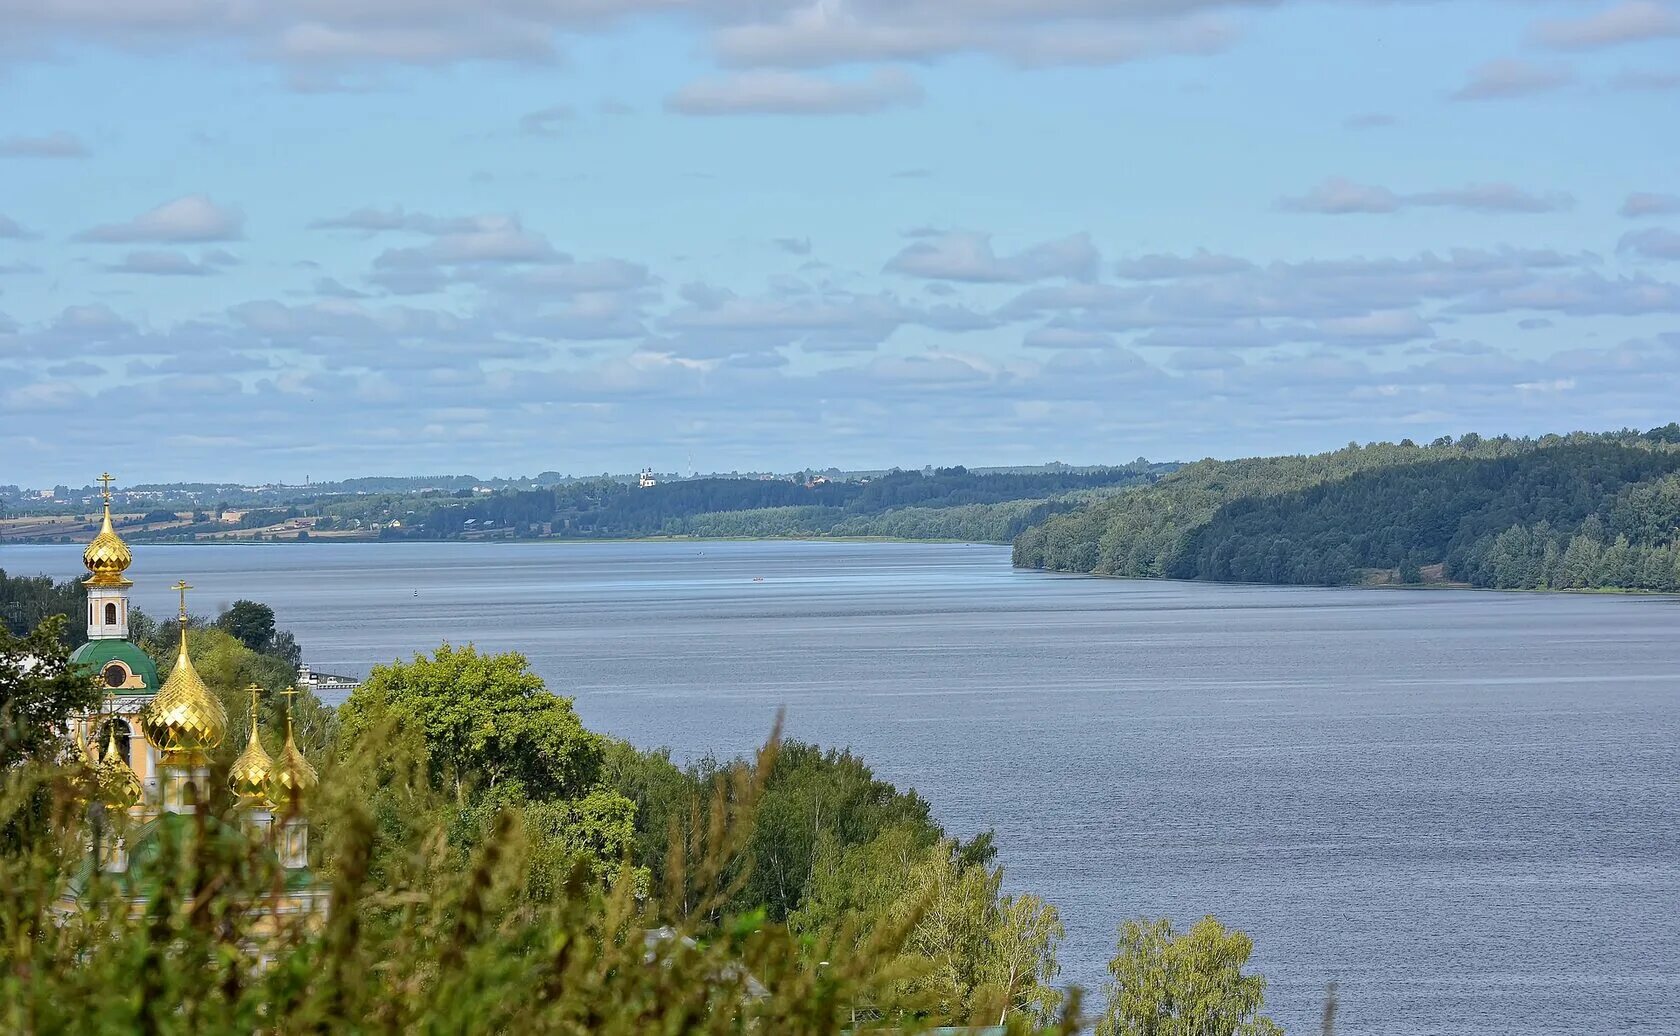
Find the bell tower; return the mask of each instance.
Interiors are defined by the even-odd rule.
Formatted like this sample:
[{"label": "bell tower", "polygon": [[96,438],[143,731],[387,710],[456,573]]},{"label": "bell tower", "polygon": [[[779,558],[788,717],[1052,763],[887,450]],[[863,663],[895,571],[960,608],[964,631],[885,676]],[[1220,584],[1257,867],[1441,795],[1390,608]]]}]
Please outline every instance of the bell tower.
[{"label": "bell tower", "polygon": [[132,562],[132,556],[127,546],[113,530],[110,483],[115,480],[109,473],[101,474],[103,502],[103,520],[101,530],[84,552],[83,559],[92,575],[86,580],[88,611],[88,640],[127,640],[129,631],[129,605],[127,591],[133,584],[123,574]]},{"label": "bell tower", "polygon": [[143,650],[129,641],[130,623],[129,589],[133,584],[124,574],[133,561],[130,549],[113,528],[110,485],[115,479],[108,473],[99,476],[104,500],[102,526],[82,555],[90,574],[84,581],[88,640],[73,652],[71,659],[81,670],[97,678],[105,688],[126,699],[149,697],[157,692],[159,683],[155,664]]}]

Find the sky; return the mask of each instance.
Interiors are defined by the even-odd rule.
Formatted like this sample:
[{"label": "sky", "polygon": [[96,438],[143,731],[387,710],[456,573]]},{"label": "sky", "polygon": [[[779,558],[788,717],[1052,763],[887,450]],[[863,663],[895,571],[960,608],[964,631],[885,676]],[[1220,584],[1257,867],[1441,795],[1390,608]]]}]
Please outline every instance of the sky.
[{"label": "sky", "polygon": [[1680,413],[1680,3],[1067,0],[0,0],[0,483],[82,485],[107,468],[121,480],[291,481],[385,474],[771,470],[1102,462],[1316,451],[1359,441],[1654,426]]}]

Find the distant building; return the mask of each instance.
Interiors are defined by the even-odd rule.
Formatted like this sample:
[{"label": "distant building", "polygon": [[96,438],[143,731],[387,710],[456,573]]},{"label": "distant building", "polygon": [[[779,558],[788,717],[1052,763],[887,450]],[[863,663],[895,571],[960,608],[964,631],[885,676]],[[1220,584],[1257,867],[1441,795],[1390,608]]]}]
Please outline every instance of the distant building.
[{"label": "distant building", "polygon": [[644,468],[639,477],[638,484],[640,488],[651,488],[658,484],[654,474],[651,468]]},{"label": "distant building", "polygon": [[303,665],[298,672],[298,686],[310,690],[325,701],[337,701],[348,697],[360,684],[354,677],[315,672],[307,665]]}]

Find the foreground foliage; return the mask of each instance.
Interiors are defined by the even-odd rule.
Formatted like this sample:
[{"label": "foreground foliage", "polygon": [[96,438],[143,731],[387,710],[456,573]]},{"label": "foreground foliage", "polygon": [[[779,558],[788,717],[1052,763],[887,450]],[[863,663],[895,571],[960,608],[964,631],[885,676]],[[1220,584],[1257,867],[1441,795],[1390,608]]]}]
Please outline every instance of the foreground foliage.
[{"label": "foreground foliage", "polygon": [[[677,768],[663,752],[642,752],[584,729],[567,699],[551,694],[520,657],[444,646],[435,655],[379,668],[310,744],[323,778],[308,809],[314,839],[311,868],[331,883],[331,914],[323,925],[264,908],[283,876],[270,849],[244,836],[225,784],[231,745],[212,758],[211,796],[185,828],[163,827],[145,900],[132,904],[95,865],[101,844],[130,833],[128,814],[87,803],[89,776],[59,736],[64,718],[98,697],[63,668],[0,651],[0,685],[14,702],[33,702],[39,738],[0,773],[0,1032],[122,1033],[467,1032],[610,1034],[920,1032],[951,1024],[1012,1033],[1072,1033],[1081,1022],[1079,992],[1056,987],[1062,924],[1056,909],[1034,896],[1006,893],[988,833],[963,844],[944,835],[920,797],[879,780],[855,755],[772,739],[754,759]],[[1109,1016],[1149,999],[1216,1006],[1193,1016],[1254,1021],[1263,984],[1240,973],[1250,945],[1240,933],[1203,934],[1207,921],[1179,940],[1121,952],[1180,963],[1116,970]],[[269,663],[222,628],[192,631],[201,675],[220,694]],[[65,654],[50,623],[29,644],[50,661]],[[1263,1035],[1273,1029],[1193,1030]]]}]

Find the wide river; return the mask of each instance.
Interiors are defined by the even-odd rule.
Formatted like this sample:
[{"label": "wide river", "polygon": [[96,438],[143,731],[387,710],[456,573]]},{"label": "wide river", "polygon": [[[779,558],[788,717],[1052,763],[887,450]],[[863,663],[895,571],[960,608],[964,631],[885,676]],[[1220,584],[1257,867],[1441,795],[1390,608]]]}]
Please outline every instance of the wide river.
[{"label": "wide river", "polygon": [[[1680,602],[1672,598],[1287,588],[1107,580],[1013,571],[1004,547],[869,543],[721,542],[140,546],[132,572],[137,603],[158,617],[174,611],[170,582],[195,584],[194,611],[210,612],[242,596],[270,603],[318,670],[353,673],[448,641],[521,652],[594,728],[687,757],[749,753],[785,707],[789,736],[858,750],[882,777],[919,790],[954,834],[995,827],[1009,888],[1038,892],[1059,907],[1067,927],[1063,978],[1097,991],[1121,919],[1212,915],[1253,934],[1271,1013],[1293,1032],[1315,1032],[1326,983],[1339,982],[1339,1032],[1370,1034],[1680,1033]],[[79,571],[78,547],[0,547],[0,568],[67,576]]]}]

